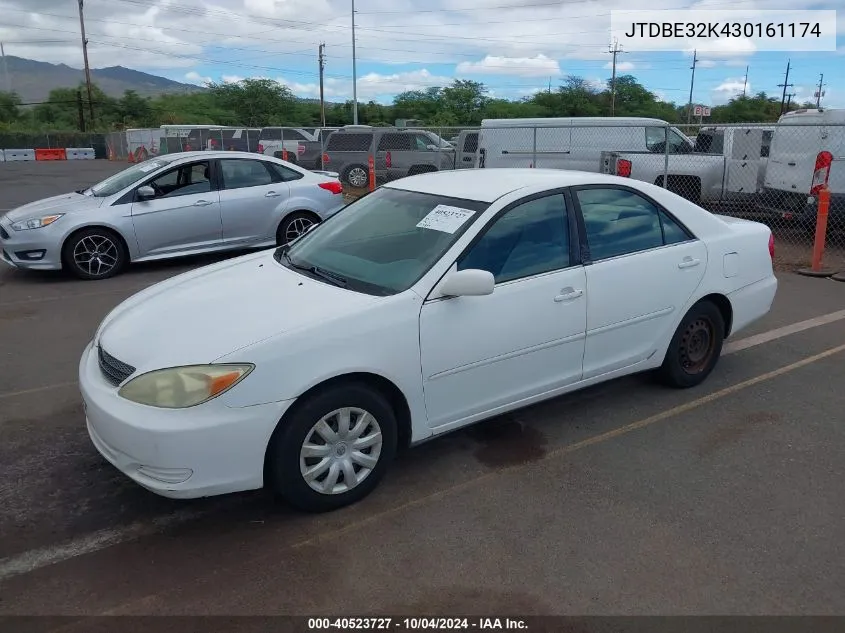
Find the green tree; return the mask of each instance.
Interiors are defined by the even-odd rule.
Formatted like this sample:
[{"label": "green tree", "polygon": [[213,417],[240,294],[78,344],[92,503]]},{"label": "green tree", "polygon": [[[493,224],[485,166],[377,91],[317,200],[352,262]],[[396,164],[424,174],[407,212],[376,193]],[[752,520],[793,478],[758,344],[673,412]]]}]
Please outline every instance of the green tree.
[{"label": "green tree", "polygon": [[21,100],[18,94],[13,92],[0,92],[0,123],[7,124],[11,124],[18,120],[21,116],[20,108]]},{"label": "green tree", "polygon": [[126,127],[142,127],[154,124],[153,109],[149,99],[140,96],[133,90],[127,90],[116,105],[117,114],[121,120],[120,122]]},{"label": "green tree", "polygon": [[239,124],[254,127],[276,125],[289,116],[294,107],[295,97],[287,86],[268,79],[246,79],[235,83],[209,83],[208,88],[214,100],[219,106],[228,110],[237,118]]}]

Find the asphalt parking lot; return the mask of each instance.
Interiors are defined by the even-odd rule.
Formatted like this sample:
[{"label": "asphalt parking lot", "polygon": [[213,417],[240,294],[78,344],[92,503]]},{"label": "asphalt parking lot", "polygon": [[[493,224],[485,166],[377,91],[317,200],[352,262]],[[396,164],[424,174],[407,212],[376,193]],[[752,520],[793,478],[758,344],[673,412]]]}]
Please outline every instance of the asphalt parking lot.
[{"label": "asphalt parking lot", "polygon": [[[0,615],[181,614],[439,614],[845,614],[845,503],[845,384],[845,283],[781,273],[776,305],[765,319],[730,342],[714,374],[698,389],[674,392],[654,384],[648,376],[634,376],[580,392],[447,436],[401,455],[380,488],[361,504],[327,515],[305,516],[277,504],[261,492],[188,502],[165,500],[142,490],[108,465],[90,445],[75,381],[78,357],[101,319],[115,305],[143,287],[220,257],[136,266],[117,279],[84,283],[61,276],[0,269]],[[122,166],[97,162],[32,164],[9,171],[0,164],[3,208],[87,185]]]}]

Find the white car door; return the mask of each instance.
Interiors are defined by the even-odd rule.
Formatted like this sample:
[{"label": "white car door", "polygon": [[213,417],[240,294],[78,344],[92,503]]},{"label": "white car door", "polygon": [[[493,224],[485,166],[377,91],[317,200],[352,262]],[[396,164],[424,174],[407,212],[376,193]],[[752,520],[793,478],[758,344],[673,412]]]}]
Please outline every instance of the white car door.
[{"label": "white car door", "polygon": [[585,268],[589,298],[583,376],[584,380],[635,364],[648,359],[672,333],[684,307],[700,284],[707,266],[707,250],[705,244],[696,238],[663,208],[639,193],[625,187],[603,185],[575,188],[573,192],[585,225],[590,262]]},{"label": "white car door", "polygon": [[221,223],[219,195],[210,177],[210,162],[206,160],[181,165],[161,174],[151,181],[142,184],[154,187],[155,198],[143,200],[136,199],[132,204],[131,214],[136,237],[142,256],[152,256],[180,252],[195,252],[217,247],[221,244]]},{"label": "white car door", "polygon": [[420,317],[420,345],[426,407],[430,426],[451,428],[462,424],[469,417],[578,381],[581,377],[587,306],[585,269],[573,258],[573,241],[577,242],[562,193],[526,199],[498,216],[457,262],[457,269],[485,269],[495,274],[496,286],[492,295],[428,299],[422,307]]},{"label": "white car door", "polygon": [[219,171],[221,180],[220,197],[223,243],[231,247],[247,246],[275,239],[276,232],[289,197],[290,187],[283,179],[281,171],[273,169],[274,164],[259,159],[233,158],[224,158],[219,160]]}]

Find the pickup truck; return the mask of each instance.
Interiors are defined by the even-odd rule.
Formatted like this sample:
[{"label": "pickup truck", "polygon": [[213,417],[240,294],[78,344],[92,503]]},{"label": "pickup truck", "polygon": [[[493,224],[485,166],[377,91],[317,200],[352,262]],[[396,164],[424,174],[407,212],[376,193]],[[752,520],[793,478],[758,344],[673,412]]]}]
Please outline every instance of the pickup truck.
[{"label": "pickup truck", "polygon": [[705,127],[698,133],[692,153],[637,152],[602,152],[600,169],[602,173],[627,177],[663,186],[665,177],[668,189],[698,204],[711,204],[747,202],[763,187],[773,127]]}]

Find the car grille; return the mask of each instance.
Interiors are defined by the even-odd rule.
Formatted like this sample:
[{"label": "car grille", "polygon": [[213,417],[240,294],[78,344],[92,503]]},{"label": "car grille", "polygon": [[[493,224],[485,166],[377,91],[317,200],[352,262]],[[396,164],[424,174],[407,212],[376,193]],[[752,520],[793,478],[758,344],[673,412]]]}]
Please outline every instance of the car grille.
[{"label": "car grille", "polygon": [[117,359],[98,346],[98,359],[100,368],[106,380],[116,387],[133,373],[137,369]]},{"label": "car grille", "polygon": [[6,230],[1,226],[0,227],[0,237],[7,240],[10,239],[10,236]]}]

